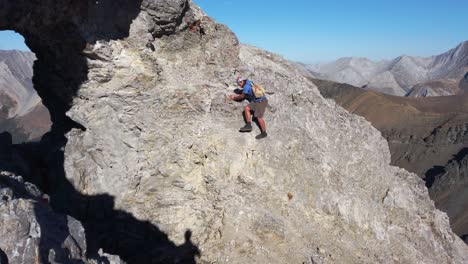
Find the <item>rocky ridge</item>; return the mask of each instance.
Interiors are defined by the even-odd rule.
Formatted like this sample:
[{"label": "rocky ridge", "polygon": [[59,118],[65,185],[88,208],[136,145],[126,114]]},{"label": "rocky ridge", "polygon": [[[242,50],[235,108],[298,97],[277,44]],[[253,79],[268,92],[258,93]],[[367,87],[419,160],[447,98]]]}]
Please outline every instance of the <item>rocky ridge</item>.
[{"label": "rocky ridge", "polygon": [[333,99],[339,104],[352,113],[363,116],[377,128],[388,141],[392,158],[391,164],[408,170],[417,174],[426,181],[426,185],[429,189],[431,197],[436,203],[437,208],[447,212],[454,230],[458,235],[462,237],[468,234],[468,217],[465,212],[468,207],[467,189],[465,170],[463,161],[467,155],[468,141],[468,97],[464,95],[442,97],[420,98],[407,98],[392,96],[343,84],[320,80],[313,80],[324,97]]},{"label": "rocky ridge", "polygon": [[[66,213],[80,220],[96,245],[89,245],[92,254],[100,247],[130,263],[214,263],[364,263],[418,263],[462,263],[467,261],[468,248],[450,229],[447,216],[434,208],[423,182],[415,175],[389,165],[390,155],[386,141],[363,118],[350,114],[333,102],[323,98],[313,83],[305,77],[302,69],[278,56],[256,48],[240,45],[234,34],[225,26],[216,23],[190,1],[102,1],[84,4],[73,1],[54,2],[50,0],[38,6],[28,6],[27,10],[38,10],[29,15],[40,22],[29,28],[27,21],[1,18],[6,14],[11,18],[20,18],[25,7],[6,2],[6,11],[0,10],[0,28],[12,28],[21,32],[38,59],[35,65],[35,84],[54,121],[53,130],[42,141],[50,186],[51,205],[56,211]],[[269,88],[271,106],[266,117],[270,137],[265,141],[256,141],[253,135],[240,134],[242,104],[226,101],[227,94],[231,93],[236,70]],[[48,16],[51,5],[62,16]],[[63,25],[50,33],[51,25]],[[122,15],[109,17],[109,10]],[[77,39],[63,39],[64,34]],[[49,64],[57,65],[52,72]]]},{"label": "rocky ridge", "polygon": [[320,74],[321,79],[324,79],[344,83],[393,95],[415,97],[442,96],[459,94],[465,91],[462,86],[463,77],[468,71],[468,40],[458,45],[457,47],[439,55],[426,58],[406,56],[401,56],[392,60],[384,60],[376,62],[363,58],[343,58],[334,62],[323,64],[307,65],[306,68],[313,72]]}]

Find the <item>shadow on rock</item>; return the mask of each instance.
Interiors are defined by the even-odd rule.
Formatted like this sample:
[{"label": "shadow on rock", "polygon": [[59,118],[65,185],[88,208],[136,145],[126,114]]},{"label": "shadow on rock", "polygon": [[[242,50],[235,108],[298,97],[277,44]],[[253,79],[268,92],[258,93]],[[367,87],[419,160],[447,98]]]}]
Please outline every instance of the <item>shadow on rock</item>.
[{"label": "shadow on rock", "polygon": [[[88,81],[89,67],[88,60],[99,60],[107,62],[92,51],[97,42],[124,39],[129,36],[130,26],[141,11],[142,0],[104,0],[100,1],[48,1],[44,2],[18,1],[6,5],[6,13],[10,12],[12,17],[29,17],[24,23],[15,23],[20,19],[11,19],[6,22],[0,21],[0,30],[16,30],[25,37],[25,42],[36,55],[37,59],[34,64],[33,84],[44,104],[49,110],[53,124],[50,132],[44,136],[39,144],[24,144],[20,146],[11,145],[11,137],[4,135],[5,144],[18,150],[17,155],[5,154],[16,161],[16,167],[11,169],[11,163],[0,163],[6,169],[22,175],[26,180],[38,184],[50,197],[50,204],[55,212],[72,216],[83,224],[86,233],[87,253],[90,257],[95,257],[101,247],[105,253],[116,255],[128,263],[195,263],[195,256],[200,255],[200,251],[191,241],[191,231],[186,232],[186,242],[178,247],[157,226],[146,221],[140,221],[128,212],[114,209],[114,197],[105,194],[92,196],[82,194],[67,180],[64,168],[64,150],[67,143],[66,134],[73,129],[85,130],[86,128],[70,119],[66,114],[72,106],[82,84]],[[145,1],[144,6],[152,9],[155,30],[151,34],[155,37],[172,34],[176,30],[168,27],[169,22],[159,17],[159,12],[171,10],[170,0],[153,2]],[[184,1],[182,14],[172,23],[177,26],[188,9],[188,2]],[[38,216],[41,227],[46,233],[50,226]],[[48,247],[44,241],[40,247]],[[59,235],[57,239],[65,239]],[[48,256],[41,256],[43,260]]]},{"label": "shadow on rock", "polygon": [[8,258],[6,254],[0,249],[0,264],[8,264],[9,262],[8,263]]},{"label": "shadow on rock", "polygon": [[[61,130],[64,126],[60,126],[45,135],[40,143],[12,145],[10,140],[5,140],[2,150],[9,149],[13,153],[6,153],[2,151],[2,161],[6,160],[10,162],[0,162],[0,170],[10,171],[23,176],[27,182],[46,182],[47,192],[50,198],[49,204],[56,213],[71,216],[82,223],[86,237],[76,238],[81,236],[80,225],[74,225],[71,219],[52,223],[49,216],[43,214],[43,210],[35,210],[37,219],[42,233],[39,251],[41,260],[47,263],[50,257],[48,252],[54,252],[53,259],[67,263],[82,263],[74,255],[79,256],[79,253],[67,252],[60,245],[66,243],[70,233],[74,238],[74,243],[81,244],[77,248],[87,248],[87,257],[91,259],[100,259],[100,248],[105,253],[118,256],[127,263],[196,263],[196,257],[201,255],[199,249],[191,240],[192,233],[189,229],[185,233],[185,244],[177,245],[169,239],[168,235],[160,230],[157,226],[147,221],[138,220],[131,214],[122,210],[115,210],[115,197],[106,194],[96,195],[85,195],[76,190],[66,177],[64,167],[64,148],[67,143],[67,139],[64,135],[72,129],[85,129],[81,126],[68,122],[76,125],[65,130]],[[16,190],[20,193],[29,193],[21,186],[17,186]],[[1,264],[6,263],[4,254]],[[28,154],[23,158],[21,154]],[[39,193],[36,199],[40,199]],[[34,173],[39,170],[40,174]]]},{"label": "shadow on rock", "polygon": [[[87,250],[87,257],[94,259],[100,259],[99,249],[102,249],[105,253],[118,256],[127,263],[196,263],[195,258],[200,255],[200,249],[191,242],[191,231],[187,230],[185,234],[185,243],[178,246],[170,240],[167,234],[163,232],[155,225],[147,221],[138,220],[131,214],[122,210],[116,210],[113,196],[105,194],[97,195],[84,195],[75,189],[65,176],[64,163],[64,150],[67,140],[64,135],[69,131],[54,130],[43,137],[40,148],[31,143],[31,152],[38,151],[33,157],[42,159],[33,161],[31,164],[47,164],[45,168],[48,185],[51,206],[55,212],[71,216],[81,222],[85,230]],[[51,243],[47,241],[51,237],[61,242],[67,238],[65,234],[47,234],[41,242],[40,252],[49,252]],[[54,223],[49,223],[46,218],[36,215],[38,221],[43,232],[48,233]],[[37,179],[32,179],[30,175],[23,175],[27,181],[37,181]],[[41,255],[41,259],[47,260],[49,256]],[[81,125],[69,128],[83,129]],[[56,256],[57,260],[65,256]],[[61,249],[51,248],[57,252]],[[28,147],[23,143],[22,148]],[[35,167],[29,170],[34,171]]]},{"label": "shadow on rock", "polygon": [[468,234],[464,234],[466,235],[462,235],[461,238],[467,245],[468,243]]},{"label": "shadow on rock", "polygon": [[445,173],[445,167],[443,166],[434,166],[425,173],[425,179],[424,177],[425,183],[425,184],[428,189],[432,187],[436,179],[436,177],[444,173]]},{"label": "shadow on rock", "polygon": [[243,90],[238,88],[237,88],[233,90],[233,93],[239,95],[243,93]]}]

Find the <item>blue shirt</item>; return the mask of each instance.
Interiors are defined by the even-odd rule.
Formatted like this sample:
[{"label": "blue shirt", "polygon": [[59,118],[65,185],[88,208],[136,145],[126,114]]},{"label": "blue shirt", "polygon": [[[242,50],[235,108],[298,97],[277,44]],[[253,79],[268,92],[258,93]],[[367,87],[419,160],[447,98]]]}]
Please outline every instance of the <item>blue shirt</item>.
[{"label": "blue shirt", "polygon": [[255,97],[252,86],[253,82],[249,80],[246,80],[246,83],[243,88],[243,92],[245,95],[247,100],[250,102],[254,101],[255,102],[261,102],[265,100],[266,100],[266,96],[263,96],[259,98],[255,98]]}]

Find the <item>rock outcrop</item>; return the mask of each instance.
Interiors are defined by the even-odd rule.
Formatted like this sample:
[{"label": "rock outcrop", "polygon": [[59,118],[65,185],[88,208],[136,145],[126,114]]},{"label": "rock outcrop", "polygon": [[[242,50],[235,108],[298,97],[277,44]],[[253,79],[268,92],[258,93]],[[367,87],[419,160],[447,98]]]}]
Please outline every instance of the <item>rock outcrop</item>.
[{"label": "rock outcrop", "polygon": [[462,237],[467,233],[468,226],[467,217],[465,213],[468,207],[468,199],[465,194],[468,189],[466,183],[462,161],[468,147],[468,97],[464,95],[426,98],[403,98],[365,90],[349,85],[320,80],[313,80],[324,97],[333,99],[339,104],[351,112],[362,116],[381,132],[388,142],[392,156],[392,164],[406,169],[417,174],[426,181],[426,186],[430,188],[431,198],[435,201],[438,208],[448,213],[454,231]]},{"label": "rock outcrop", "polygon": [[0,263],[98,263],[121,263],[117,256],[96,256],[90,259],[86,255],[86,249],[85,230],[79,222],[71,217],[54,213],[43,198],[43,194],[34,185],[24,182],[22,178],[7,172],[0,171],[0,212],[1,216],[0,221]]},{"label": "rock outcrop", "polygon": [[[37,56],[34,82],[54,121],[53,129],[42,141],[52,207],[58,212],[69,214],[84,224],[90,254],[101,248],[107,253],[118,255],[128,263],[385,263],[462,263],[467,261],[468,248],[451,230],[446,215],[435,208],[421,179],[402,169],[389,166],[390,154],[385,139],[362,118],[350,114],[330,100],[325,100],[311,81],[305,77],[302,69],[276,55],[251,47],[240,45],[235,35],[225,26],[216,23],[191,2],[185,0],[76,2],[47,0],[39,3],[0,1],[7,8],[0,10],[0,28],[15,29],[24,35],[27,43]],[[266,118],[270,137],[263,141],[256,141],[253,135],[236,132],[242,124],[242,104],[227,100],[237,71],[268,87],[270,106]]]},{"label": "rock outcrop", "polygon": [[466,41],[457,46],[457,47],[439,55],[426,58],[406,56],[401,56],[390,61],[385,60],[376,62],[363,58],[343,58],[331,63],[310,65],[304,66],[309,70],[320,75],[321,79],[344,83],[397,96],[419,97],[442,96],[452,95],[463,93],[464,90],[460,81],[468,71],[468,41]]}]

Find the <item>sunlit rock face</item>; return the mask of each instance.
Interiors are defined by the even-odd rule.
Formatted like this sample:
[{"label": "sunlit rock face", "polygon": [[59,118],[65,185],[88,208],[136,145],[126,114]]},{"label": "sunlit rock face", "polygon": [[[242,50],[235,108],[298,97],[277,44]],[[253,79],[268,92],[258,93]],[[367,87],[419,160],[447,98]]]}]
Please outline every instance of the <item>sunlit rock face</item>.
[{"label": "sunlit rock face", "polygon": [[[35,68],[35,84],[54,121],[53,130],[43,141],[50,180],[51,204],[55,210],[70,214],[82,222],[87,234],[96,238],[90,247],[121,256],[130,263],[321,263],[394,263],[464,263],[468,254],[468,248],[450,229],[446,215],[436,210],[423,183],[417,176],[389,165],[390,156],[386,142],[364,119],[350,114],[330,101],[323,99],[313,83],[304,77],[304,70],[278,56],[256,48],[240,45],[235,35],[225,26],[216,23],[191,2],[182,1],[101,1],[97,2],[43,1],[38,7],[29,2],[9,3],[1,2],[16,20],[0,20],[0,28],[10,28],[21,32],[38,58]],[[266,116],[269,137],[262,141],[255,140],[254,134],[240,134],[242,104],[226,100],[234,88],[236,74],[243,74],[268,88],[270,104]],[[28,6],[29,19],[23,19],[22,5]]]},{"label": "sunlit rock face", "polygon": [[362,116],[381,132],[388,142],[392,158],[391,164],[405,169],[418,175],[425,180],[431,197],[437,208],[448,214],[454,232],[464,238],[468,232],[468,216],[465,212],[468,207],[468,198],[466,194],[468,187],[463,160],[468,154],[468,95],[460,95],[418,98],[398,97],[354,87],[349,85],[314,79],[314,82],[324,97],[332,99],[350,112]]}]

